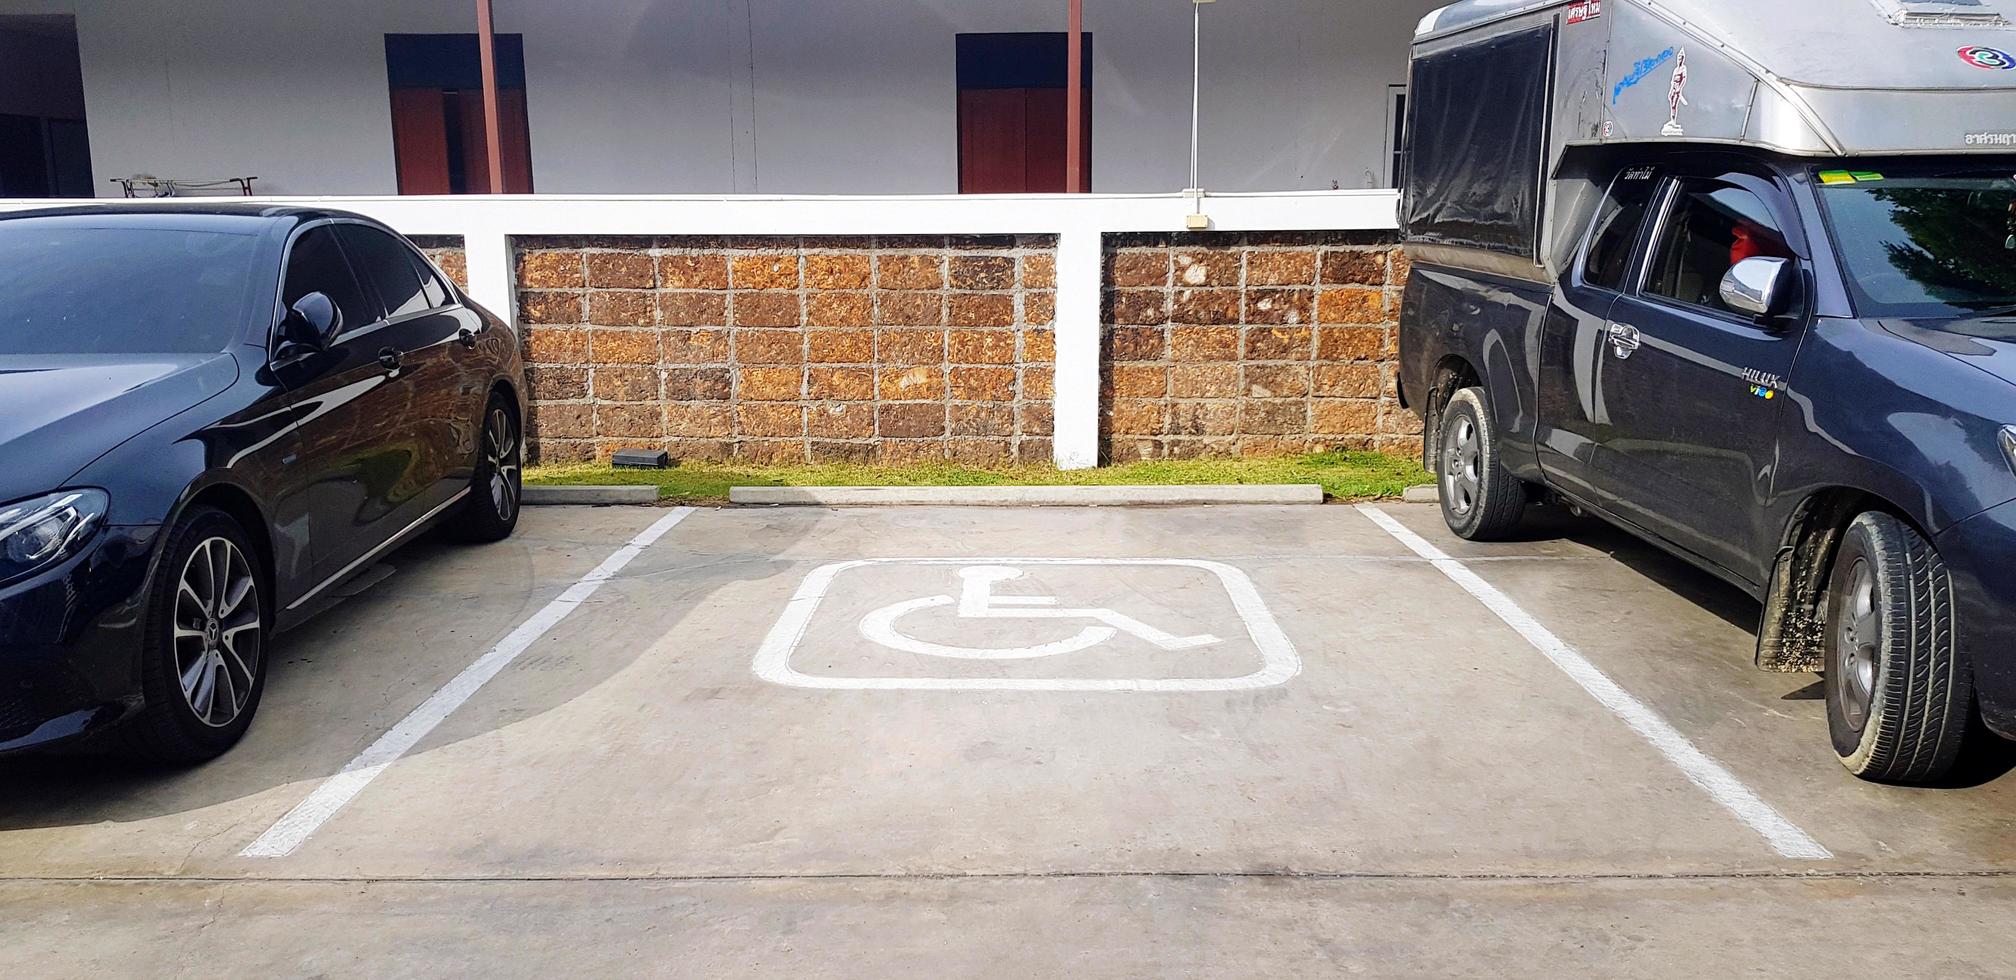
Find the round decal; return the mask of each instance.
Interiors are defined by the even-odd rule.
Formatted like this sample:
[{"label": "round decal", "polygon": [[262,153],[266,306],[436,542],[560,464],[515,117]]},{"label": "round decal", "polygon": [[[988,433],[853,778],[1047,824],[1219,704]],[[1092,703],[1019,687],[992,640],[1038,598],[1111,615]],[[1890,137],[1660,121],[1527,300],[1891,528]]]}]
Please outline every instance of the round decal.
[{"label": "round decal", "polygon": [[2016,70],[2016,57],[2006,51],[1986,46],[1973,45],[1961,48],[1958,53],[1962,59],[1977,68],[2007,71]]}]

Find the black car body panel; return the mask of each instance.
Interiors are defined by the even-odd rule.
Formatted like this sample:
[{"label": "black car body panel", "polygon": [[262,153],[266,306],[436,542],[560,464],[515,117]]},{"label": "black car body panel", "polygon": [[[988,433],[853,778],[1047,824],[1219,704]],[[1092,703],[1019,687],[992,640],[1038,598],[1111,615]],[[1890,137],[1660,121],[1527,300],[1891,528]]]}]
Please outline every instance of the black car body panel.
[{"label": "black car body panel", "polygon": [[54,569],[0,589],[0,752],[79,736],[125,716],[138,702],[137,649],[143,587],[150,573],[159,537],[158,527],[114,528],[102,534],[92,548]]},{"label": "black car body panel", "polygon": [[[18,581],[0,582],[0,754],[68,741],[114,725],[139,706],[138,653],[149,583],[155,579],[164,531],[193,505],[223,508],[239,520],[263,554],[278,630],[296,625],[317,608],[316,597],[443,516],[472,479],[484,405],[493,391],[507,391],[524,418],[523,369],[516,332],[432,270],[424,310],[347,326],[325,351],[286,353],[276,334],[291,243],[318,226],[392,236],[389,229],[356,215],[311,209],[174,205],[27,211],[0,218],[0,235],[16,220],[77,220],[92,225],[229,231],[257,236],[257,267],[233,341],[214,353],[171,354],[0,354],[0,505],[56,490],[93,487],[109,494],[109,511],[83,552]],[[361,276],[366,302],[380,302],[374,278]]]},{"label": "black car body panel", "polygon": [[0,445],[6,445],[8,465],[0,468],[0,500],[12,500],[59,487],[111,447],[135,435],[132,420],[137,417],[165,418],[182,412],[230,388],[237,380],[238,362],[230,353],[205,355],[164,355],[145,360],[119,359],[102,356],[34,356],[15,358],[0,373],[0,386],[5,386],[6,412],[0,412]]}]

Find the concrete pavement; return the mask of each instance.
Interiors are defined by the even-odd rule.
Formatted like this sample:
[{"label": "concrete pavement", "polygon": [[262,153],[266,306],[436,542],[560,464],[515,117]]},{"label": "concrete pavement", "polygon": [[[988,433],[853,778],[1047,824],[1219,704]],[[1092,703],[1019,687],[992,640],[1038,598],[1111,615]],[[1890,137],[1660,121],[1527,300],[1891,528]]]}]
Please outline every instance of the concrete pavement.
[{"label": "concrete pavement", "polygon": [[1858,783],[1832,763],[1811,676],[1759,674],[1748,665],[1752,603],[1618,533],[1553,514],[1527,543],[1481,546],[1453,541],[1431,507],[1392,505],[1383,511],[1457,559],[1829,855],[1793,859],[1436,567],[1353,508],[702,510],[669,530],[281,858],[240,853],[363,750],[665,512],[654,509],[534,509],[513,541],[476,550],[423,542],[393,557],[397,574],[279,642],[265,706],[245,745],[210,767],[168,775],[69,757],[0,764],[0,970],[20,976],[120,973],[303,975],[1028,975],[1823,975],[1854,967],[1889,975],[1998,976],[2016,968],[1995,924],[2016,914],[2016,781],[1991,757],[1964,787],[1910,791]]}]

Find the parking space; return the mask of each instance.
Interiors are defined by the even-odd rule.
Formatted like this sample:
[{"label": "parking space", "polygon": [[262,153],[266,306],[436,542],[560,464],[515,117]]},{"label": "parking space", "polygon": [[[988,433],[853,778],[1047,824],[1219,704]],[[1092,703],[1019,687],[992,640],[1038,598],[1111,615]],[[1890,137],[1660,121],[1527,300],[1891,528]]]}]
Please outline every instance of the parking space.
[{"label": "parking space", "polygon": [[[694,972],[986,972],[1013,963],[1102,975],[1245,972],[1266,961],[1299,973],[1326,955],[1339,971],[1522,974],[1558,955],[1627,956],[1646,974],[1778,964],[1792,974],[1839,960],[1843,923],[1887,940],[1894,955],[1936,947],[1946,976],[1993,975],[2011,968],[1993,930],[1964,928],[2016,912],[2016,781],[1985,762],[1967,786],[1909,791],[1857,783],[1830,761],[1811,676],[1760,674],[1748,665],[1754,605],[1725,587],[1604,527],[1551,514],[1528,542],[1478,547],[1449,538],[1432,507],[1091,510],[535,509],[512,541],[479,550],[423,543],[393,557],[396,573],[280,643],[265,707],[247,743],[215,765],[170,776],[74,757],[13,762],[0,769],[0,969],[62,962],[118,970],[161,950],[281,974],[342,967],[297,931],[311,921],[424,972],[552,973],[565,964],[677,963]],[[368,754],[399,730],[413,735],[390,757]],[[287,848],[259,847],[291,819]],[[94,960],[59,940],[90,935]]]}]

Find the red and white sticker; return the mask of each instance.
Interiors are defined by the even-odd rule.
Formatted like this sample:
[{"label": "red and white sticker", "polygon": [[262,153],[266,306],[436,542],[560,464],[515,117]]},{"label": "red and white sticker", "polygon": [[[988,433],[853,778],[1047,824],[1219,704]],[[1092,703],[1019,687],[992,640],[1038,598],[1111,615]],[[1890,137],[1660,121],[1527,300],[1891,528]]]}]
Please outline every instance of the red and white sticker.
[{"label": "red and white sticker", "polygon": [[1595,20],[1601,17],[1603,12],[1602,0],[1581,0],[1568,6],[1567,17],[1567,24],[1573,25]]}]

